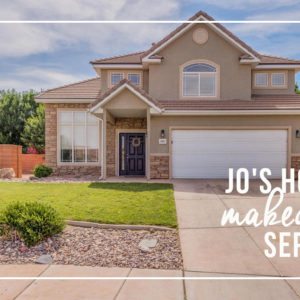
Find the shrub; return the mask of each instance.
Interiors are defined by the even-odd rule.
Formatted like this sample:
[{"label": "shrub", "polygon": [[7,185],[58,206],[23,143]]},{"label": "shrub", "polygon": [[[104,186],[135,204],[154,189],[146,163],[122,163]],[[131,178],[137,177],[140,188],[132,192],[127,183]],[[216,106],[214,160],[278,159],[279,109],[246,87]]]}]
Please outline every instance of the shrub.
[{"label": "shrub", "polygon": [[39,178],[43,177],[47,177],[51,175],[53,171],[52,168],[49,167],[44,165],[39,165],[35,167],[34,172],[34,176]]},{"label": "shrub", "polygon": [[36,202],[27,202],[23,203],[17,202],[12,204],[8,206],[4,212],[4,222],[8,227],[10,231],[14,231],[24,242],[28,247],[34,245],[48,237],[50,237],[61,232],[64,228],[65,224],[63,220],[56,211],[55,209],[48,205],[42,203]]}]

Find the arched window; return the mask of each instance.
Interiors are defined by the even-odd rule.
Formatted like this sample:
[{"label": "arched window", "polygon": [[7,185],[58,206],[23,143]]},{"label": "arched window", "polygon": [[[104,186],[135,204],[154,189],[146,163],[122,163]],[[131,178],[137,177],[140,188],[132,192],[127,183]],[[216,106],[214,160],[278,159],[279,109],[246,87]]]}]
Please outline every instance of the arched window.
[{"label": "arched window", "polygon": [[182,83],[183,84],[182,93],[184,97],[217,97],[217,68],[214,66],[207,63],[194,63],[185,66],[182,71],[183,72],[182,77],[183,78]]}]

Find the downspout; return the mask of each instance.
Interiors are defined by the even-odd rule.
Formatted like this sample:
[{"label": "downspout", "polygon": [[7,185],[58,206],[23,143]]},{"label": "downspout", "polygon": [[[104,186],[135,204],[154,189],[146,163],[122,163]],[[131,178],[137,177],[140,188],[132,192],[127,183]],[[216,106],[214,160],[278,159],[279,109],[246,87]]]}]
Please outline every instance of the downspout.
[{"label": "downspout", "polygon": [[101,154],[102,158],[101,159],[101,177],[100,175],[99,180],[103,180],[103,174],[104,170],[103,166],[104,156],[104,150],[103,152],[104,146],[104,138],[103,134],[104,132],[103,119],[100,119],[101,121],[101,147],[102,145],[101,149],[102,147],[101,152],[102,150]]}]

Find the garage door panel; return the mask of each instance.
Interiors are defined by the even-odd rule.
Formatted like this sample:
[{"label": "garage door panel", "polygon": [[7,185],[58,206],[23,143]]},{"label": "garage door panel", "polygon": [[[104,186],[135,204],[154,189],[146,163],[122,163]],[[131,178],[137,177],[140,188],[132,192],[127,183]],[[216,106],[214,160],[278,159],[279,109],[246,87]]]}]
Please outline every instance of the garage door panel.
[{"label": "garage door panel", "polygon": [[237,169],[243,167],[249,169],[255,168],[259,169],[267,167],[271,169],[273,177],[276,178],[280,176],[282,168],[286,167],[287,159],[287,130],[174,130],[172,134],[172,166],[174,178],[228,178],[228,168]]}]

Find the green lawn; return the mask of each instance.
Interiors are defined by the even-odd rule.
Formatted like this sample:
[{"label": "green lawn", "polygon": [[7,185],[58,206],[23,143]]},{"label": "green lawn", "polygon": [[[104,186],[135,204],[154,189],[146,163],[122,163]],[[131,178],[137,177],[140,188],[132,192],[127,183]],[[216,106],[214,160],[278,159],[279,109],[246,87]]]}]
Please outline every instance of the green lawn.
[{"label": "green lawn", "polygon": [[0,216],[7,205],[15,201],[26,201],[37,200],[51,205],[60,212],[65,219],[73,220],[90,221],[102,223],[125,224],[137,224],[160,225],[175,227],[177,226],[175,206],[172,186],[171,184],[133,183],[36,183],[0,182]]}]

